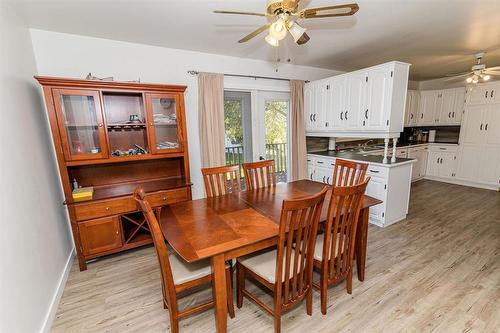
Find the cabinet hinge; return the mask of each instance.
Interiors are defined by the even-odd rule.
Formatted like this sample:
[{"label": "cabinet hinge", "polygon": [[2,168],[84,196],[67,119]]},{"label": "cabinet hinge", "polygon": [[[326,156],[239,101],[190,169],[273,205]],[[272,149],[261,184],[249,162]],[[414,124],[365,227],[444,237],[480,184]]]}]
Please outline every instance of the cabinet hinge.
[{"label": "cabinet hinge", "polygon": [[393,71],[391,71],[391,77],[393,77]]}]

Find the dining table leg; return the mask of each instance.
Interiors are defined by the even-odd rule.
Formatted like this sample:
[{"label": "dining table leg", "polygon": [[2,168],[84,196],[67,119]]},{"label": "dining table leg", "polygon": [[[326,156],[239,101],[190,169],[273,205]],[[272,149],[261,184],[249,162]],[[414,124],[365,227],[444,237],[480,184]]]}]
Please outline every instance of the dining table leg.
[{"label": "dining table leg", "polygon": [[365,268],[366,256],[367,242],[368,224],[369,212],[369,208],[362,209],[358,223],[359,225],[357,229],[356,236],[356,260],[358,279],[360,281],[364,281],[365,275]]},{"label": "dining table leg", "polygon": [[226,278],[225,265],[224,254],[214,256],[211,260],[214,284],[215,313],[216,329],[217,333],[223,333],[227,332],[227,301],[226,282],[227,284]]}]

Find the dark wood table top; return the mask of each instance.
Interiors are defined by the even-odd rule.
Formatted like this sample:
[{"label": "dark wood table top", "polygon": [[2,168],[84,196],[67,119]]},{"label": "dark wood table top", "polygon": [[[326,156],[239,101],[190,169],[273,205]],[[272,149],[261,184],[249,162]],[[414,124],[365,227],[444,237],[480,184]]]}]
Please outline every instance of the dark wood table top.
[{"label": "dark wood table top", "polygon": [[[160,225],[164,236],[177,253],[188,262],[209,258],[215,255],[278,236],[279,225],[282,203],[284,199],[297,198],[319,192],[326,185],[308,180],[301,180],[294,182],[279,184],[275,187],[265,188],[217,197],[189,201],[167,206],[161,210]],[[383,201],[365,195],[362,205],[363,209],[376,205]],[[323,206],[322,220],[325,220],[328,203],[328,198]]]}]

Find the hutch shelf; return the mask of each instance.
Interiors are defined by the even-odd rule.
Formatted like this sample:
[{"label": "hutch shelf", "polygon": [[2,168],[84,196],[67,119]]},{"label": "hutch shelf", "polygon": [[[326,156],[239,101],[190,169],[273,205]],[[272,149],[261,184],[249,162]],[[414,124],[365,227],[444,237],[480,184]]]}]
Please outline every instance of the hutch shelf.
[{"label": "hutch shelf", "polygon": [[[148,199],[158,214],[162,206],[191,199],[191,190],[184,102],[185,86],[85,80],[35,76],[43,89],[48,116],[67,208],[69,213],[80,269],[85,271],[88,260],[152,243],[150,232],[132,197],[135,186],[142,185]],[[72,194],[76,183],[80,187],[93,187],[93,198],[83,201],[75,201]]]}]

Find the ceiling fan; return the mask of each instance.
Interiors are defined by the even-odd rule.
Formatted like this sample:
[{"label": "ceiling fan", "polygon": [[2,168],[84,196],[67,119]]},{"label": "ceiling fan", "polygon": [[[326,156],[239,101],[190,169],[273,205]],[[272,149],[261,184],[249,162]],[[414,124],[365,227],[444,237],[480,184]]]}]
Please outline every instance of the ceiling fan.
[{"label": "ceiling fan", "polygon": [[273,21],[258,28],[238,41],[240,43],[246,42],[268,29],[269,32],[265,39],[271,46],[279,47],[279,42],[287,36],[287,31],[292,36],[296,44],[301,45],[307,43],[310,38],[306,33],[306,29],[297,23],[297,19],[306,19],[345,16],[350,16],[354,14],[359,10],[359,6],[355,3],[340,5],[310,8],[298,10],[299,0],[267,0],[267,13],[260,13],[236,11],[217,10],[213,13],[226,14],[247,15],[269,17]]},{"label": "ceiling fan", "polygon": [[471,71],[445,75],[450,78],[446,81],[462,78],[467,76],[466,82],[476,84],[481,80],[483,81],[487,81],[491,79],[491,76],[500,76],[500,66],[490,67],[487,68],[485,64],[480,62],[485,55],[485,52],[480,52],[473,55],[476,60],[476,64],[472,66]]}]

